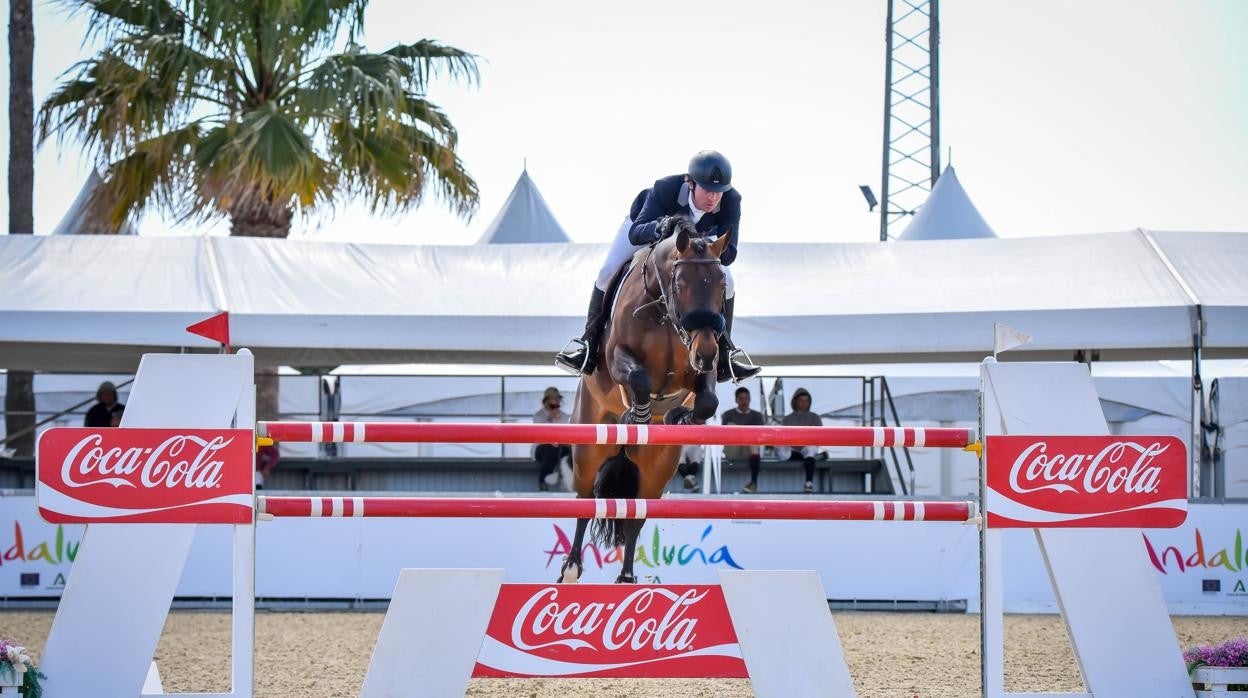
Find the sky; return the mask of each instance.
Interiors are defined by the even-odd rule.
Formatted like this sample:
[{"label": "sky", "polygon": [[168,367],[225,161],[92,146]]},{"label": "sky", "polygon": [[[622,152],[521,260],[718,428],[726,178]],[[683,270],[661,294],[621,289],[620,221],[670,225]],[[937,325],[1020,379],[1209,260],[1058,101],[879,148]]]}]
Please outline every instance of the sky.
[{"label": "sky", "polygon": [[[568,235],[576,242],[608,242],[637,192],[661,176],[682,172],[693,152],[712,147],[729,156],[743,201],[741,240],[809,242],[877,241],[879,215],[869,213],[857,185],[867,184],[880,193],[886,0],[679,3],[638,0],[610,5],[568,0],[462,0],[438,3],[374,0],[367,10],[364,43],[373,50],[430,37],[479,55],[482,81],[476,88],[437,82],[428,96],[446,109],[460,133],[460,155],[481,188],[480,208],[469,220],[457,218],[432,198],[418,211],[384,219],[349,201],[329,216],[295,222],[292,239],[431,244],[473,244],[493,219],[525,166]],[[979,211],[1002,237],[1093,233],[1131,229],[1248,231],[1248,96],[1244,76],[1248,74],[1248,3],[1237,0],[1050,0],[1042,2],[947,1],[941,4],[941,141]],[[47,98],[65,70],[92,51],[82,44],[86,23],[45,0],[36,0],[35,101]],[[35,230],[50,233],[80,189],[91,164],[74,144],[61,149],[51,140],[37,152]],[[150,214],[139,223],[143,235],[226,234],[226,225],[194,230]],[[0,213],[7,222],[7,186],[0,189]],[[7,108],[0,117],[7,135]],[[7,76],[7,50],[0,71]]]}]

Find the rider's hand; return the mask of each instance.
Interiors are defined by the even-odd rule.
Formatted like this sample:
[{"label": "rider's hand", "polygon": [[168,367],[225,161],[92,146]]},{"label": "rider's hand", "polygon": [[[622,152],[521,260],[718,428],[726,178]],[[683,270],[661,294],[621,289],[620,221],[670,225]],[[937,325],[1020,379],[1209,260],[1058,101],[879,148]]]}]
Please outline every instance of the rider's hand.
[{"label": "rider's hand", "polygon": [[658,234],[658,239],[662,239],[667,237],[672,234],[676,227],[676,218],[672,216],[664,216],[658,219],[656,230]]}]

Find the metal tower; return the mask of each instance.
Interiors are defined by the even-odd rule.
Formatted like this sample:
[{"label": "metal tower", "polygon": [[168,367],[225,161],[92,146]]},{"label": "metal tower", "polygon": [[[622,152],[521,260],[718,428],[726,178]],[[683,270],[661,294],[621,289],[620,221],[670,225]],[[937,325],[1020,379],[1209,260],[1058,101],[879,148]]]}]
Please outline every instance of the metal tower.
[{"label": "metal tower", "polygon": [[883,142],[882,191],[880,211],[880,241],[888,241],[891,226],[908,215],[913,215],[926,199],[940,174],[939,139],[939,0],[887,0],[888,8]]}]

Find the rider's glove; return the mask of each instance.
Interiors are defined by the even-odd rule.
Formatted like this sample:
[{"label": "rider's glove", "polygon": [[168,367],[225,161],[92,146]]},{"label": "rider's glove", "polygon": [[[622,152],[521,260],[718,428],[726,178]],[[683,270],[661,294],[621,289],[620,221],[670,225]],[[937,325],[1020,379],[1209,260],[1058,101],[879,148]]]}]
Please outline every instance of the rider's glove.
[{"label": "rider's glove", "polygon": [[676,218],[672,216],[663,216],[657,220],[656,232],[657,234],[656,240],[660,240],[672,234],[676,227]]}]

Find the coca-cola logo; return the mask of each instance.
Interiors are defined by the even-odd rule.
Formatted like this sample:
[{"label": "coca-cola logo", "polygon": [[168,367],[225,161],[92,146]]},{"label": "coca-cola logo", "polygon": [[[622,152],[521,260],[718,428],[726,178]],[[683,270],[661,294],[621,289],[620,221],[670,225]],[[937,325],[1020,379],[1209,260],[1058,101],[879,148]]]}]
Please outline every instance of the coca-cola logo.
[{"label": "coca-cola logo", "polygon": [[250,521],[253,514],[252,487],[254,478],[253,439],[251,430],[217,429],[53,428],[41,434],[37,451],[37,502],[42,516],[50,522],[148,522],[241,523]]},{"label": "coca-cola logo", "polygon": [[1010,470],[1009,482],[1011,489],[1019,493],[1028,493],[1046,489],[1058,492],[1077,492],[1076,487],[1066,483],[1075,483],[1085,493],[1105,492],[1156,493],[1161,480],[1161,468],[1151,463],[1170,448],[1156,442],[1151,444],[1117,441],[1106,445],[1094,453],[1048,453],[1048,442],[1040,441],[1030,445],[1019,454]]},{"label": "coca-cola logo", "polygon": [[500,590],[474,675],[482,677],[532,676],[673,677],[746,677],[745,667],[720,586],[709,585],[554,585],[506,584]]},{"label": "coca-cola logo", "polygon": [[134,446],[125,448],[119,446],[103,447],[103,434],[93,434],[84,438],[69,451],[62,464],[61,471],[62,482],[68,487],[77,488],[101,484],[121,486],[211,488],[220,486],[224,462],[215,456],[234,441],[217,436],[206,439],[191,435],[180,434],[169,437],[155,447]]},{"label": "coca-cola logo", "polygon": [[1185,444],[1171,436],[990,436],[985,441],[987,489],[985,507],[990,527],[1163,527],[1180,525],[1186,516],[1187,462]]},{"label": "coca-cola logo", "polygon": [[[635,651],[647,647],[656,651],[680,651],[690,648],[696,635],[697,618],[688,617],[690,608],[706,597],[706,593],[691,589],[678,592],[662,587],[641,587],[610,608],[602,602],[560,604],[558,587],[548,587],[535,594],[519,609],[511,628],[512,645],[525,650],[534,650],[559,644],[574,649],[616,650],[625,647]],[[524,639],[529,637],[556,638],[539,644],[531,644]]]}]

